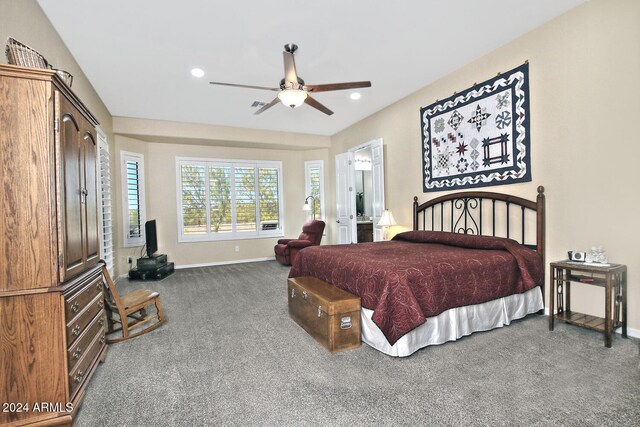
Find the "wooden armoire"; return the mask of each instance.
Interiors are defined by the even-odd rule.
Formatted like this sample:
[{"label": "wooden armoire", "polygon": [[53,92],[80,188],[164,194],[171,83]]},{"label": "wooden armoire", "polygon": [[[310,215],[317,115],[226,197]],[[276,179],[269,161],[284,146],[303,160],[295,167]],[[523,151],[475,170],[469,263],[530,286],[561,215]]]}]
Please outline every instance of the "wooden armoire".
[{"label": "wooden armoire", "polygon": [[105,331],[104,286],[99,260],[96,120],[68,86],[49,70],[0,65],[0,240],[0,404],[0,425],[69,425],[79,408],[87,383],[106,352]]}]

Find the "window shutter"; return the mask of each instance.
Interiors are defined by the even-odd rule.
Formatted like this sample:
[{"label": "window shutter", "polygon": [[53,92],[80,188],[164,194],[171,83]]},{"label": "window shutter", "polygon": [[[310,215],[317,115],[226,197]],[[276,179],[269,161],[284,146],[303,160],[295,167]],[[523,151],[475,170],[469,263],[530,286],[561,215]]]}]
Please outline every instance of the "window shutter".
[{"label": "window shutter", "polygon": [[282,236],[282,188],[281,175],[282,163],[275,161],[263,161],[259,162],[188,158],[177,158],[178,224],[179,241],[225,240],[230,239],[245,239],[251,237],[267,237]]},{"label": "window shutter", "polygon": [[206,198],[207,194],[206,181],[206,169],[204,165],[183,165],[181,169],[182,195],[182,205],[183,233],[193,235],[202,234],[206,234],[207,230]]},{"label": "window shutter", "polygon": [[260,230],[272,230],[280,228],[279,223],[279,177],[278,168],[268,167],[259,167],[259,193],[260,203],[259,207],[260,213]]},{"label": "window shutter", "polygon": [[111,175],[110,156],[108,144],[105,135],[98,131],[99,149],[99,164],[101,211],[99,216],[100,220],[101,237],[100,242],[101,258],[106,262],[106,266],[110,274],[114,275],[113,234],[112,205],[111,193],[112,195]]},{"label": "window shutter", "polygon": [[234,168],[235,192],[236,228],[236,232],[256,231],[256,203],[255,190],[256,184],[254,167],[237,166]]},{"label": "window shutter", "polygon": [[[324,202],[323,179],[323,161],[319,160],[317,161],[311,161],[305,162],[305,173],[306,197],[313,196],[314,204],[310,199],[311,208],[314,209],[315,204],[315,219],[324,219]],[[309,213],[310,218],[314,216],[314,212]]]},{"label": "window shutter", "polygon": [[124,247],[141,246],[144,244],[144,232],[145,212],[144,189],[144,158],[141,154],[125,152],[121,152],[122,164],[122,185],[124,198],[123,205]]},{"label": "window shutter", "polygon": [[232,216],[231,185],[231,166],[218,166],[212,165],[209,170],[210,206],[210,211],[211,233],[230,233],[233,231],[232,226],[233,221]]},{"label": "window shutter", "polygon": [[126,163],[127,168],[126,172],[127,176],[127,193],[128,205],[129,231],[129,238],[135,238],[142,236],[140,204],[140,176],[139,163],[135,161],[129,160]]}]

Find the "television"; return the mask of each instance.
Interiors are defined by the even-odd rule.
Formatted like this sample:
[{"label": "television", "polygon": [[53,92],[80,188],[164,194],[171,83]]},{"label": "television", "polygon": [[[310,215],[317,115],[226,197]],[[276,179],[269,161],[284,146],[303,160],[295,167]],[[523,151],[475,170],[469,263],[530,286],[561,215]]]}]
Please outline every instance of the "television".
[{"label": "television", "polygon": [[156,220],[149,220],[151,221],[146,221],[145,226],[146,247],[147,257],[151,258],[158,249],[157,245]]}]

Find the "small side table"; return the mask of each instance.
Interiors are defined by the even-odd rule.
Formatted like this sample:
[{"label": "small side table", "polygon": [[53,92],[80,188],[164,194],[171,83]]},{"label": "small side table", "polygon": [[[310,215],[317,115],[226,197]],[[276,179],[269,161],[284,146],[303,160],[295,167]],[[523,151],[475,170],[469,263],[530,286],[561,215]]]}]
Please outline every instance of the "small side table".
[{"label": "small side table", "polygon": [[[613,264],[606,266],[596,266],[584,263],[566,260],[550,263],[550,305],[549,330],[554,331],[554,319],[596,330],[605,333],[605,346],[610,348],[612,344],[612,333],[615,328],[622,327],[622,337],[627,338],[627,265]],[[605,319],[571,311],[571,282],[604,287],[605,289]],[[557,312],[554,316],[554,304],[557,305]]]}]

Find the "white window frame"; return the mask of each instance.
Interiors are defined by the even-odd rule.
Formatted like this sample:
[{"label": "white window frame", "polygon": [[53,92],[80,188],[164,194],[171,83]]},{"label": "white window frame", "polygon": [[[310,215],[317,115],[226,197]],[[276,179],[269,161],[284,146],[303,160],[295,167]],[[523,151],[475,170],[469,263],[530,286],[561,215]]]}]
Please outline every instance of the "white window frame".
[{"label": "white window frame", "polygon": [[[246,239],[284,237],[284,199],[282,186],[283,180],[282,161],[263,161],[241,160],[206,158],[182,157],[176,157],[176,187],[178,243],[206,241],[241,240]],[[240,167],[253,167],[257,170],[262,167],[267,168],[276,168],[278,172],[278,205],[279,227],[274,230],[262,230],[257,226],[255,231],[235,231],[223,233],[210,233],[210,223],[209,179],[205,180],[207,199],[207,233],[195,235],[186,235],[183,231],[182,181],[181,166],[188,164],[206,166],[206,172],[211,165],[233,168]],[[259,222],[260,213],[259,206],[258,188],[259,184],[257,173],[255,182],[256,188],[256,221]],[[236,220],[235,201],[235,191],[231,194],[232,214],[232,222],[234,229]],[[231,172],[231,185],[235,186],[235,174]]]},{"label": "white window frame", "polygon": [[[319,199],[316,203],[320,203],[320,218],[316,218],[316,219],[325,221],[325,210],[324,187],[324,164],[323,160],[314,160],[312,161],[305,161],[304,165],[305,169],[305,200],[311,193],[311,180],[310,169],[313,167],[318,167],[320,171],[320,181],[319,179],[320,186]],[[313,218],[313,213],[310,211],[308,215],[310,219]]]},{"label": "white window frame", "polygon": [[[122,151],[120,152],[121,164],[121,182],[123,209],[122,208],[123,220],[123,247],[137,247],[145,245],[145,232],[144,227],[146,220],[145,191],[144,154]],[[138,162],[139,168],[139,177],[138,181],[139,189],[140,233],[140,237],[129,237],[129,230],[130,227],[129,218],[127,183],[127,161],[134,161]]]},{"label": "white window frame", "polygon": [[114,272],[113,230],[112,193],[111,157],[106,135],[97,127],[98,150],[99,186],[100,213],[99,211],[100,245],[100,253],[101,259],[105,261],[109,273],[113,276]]}]

